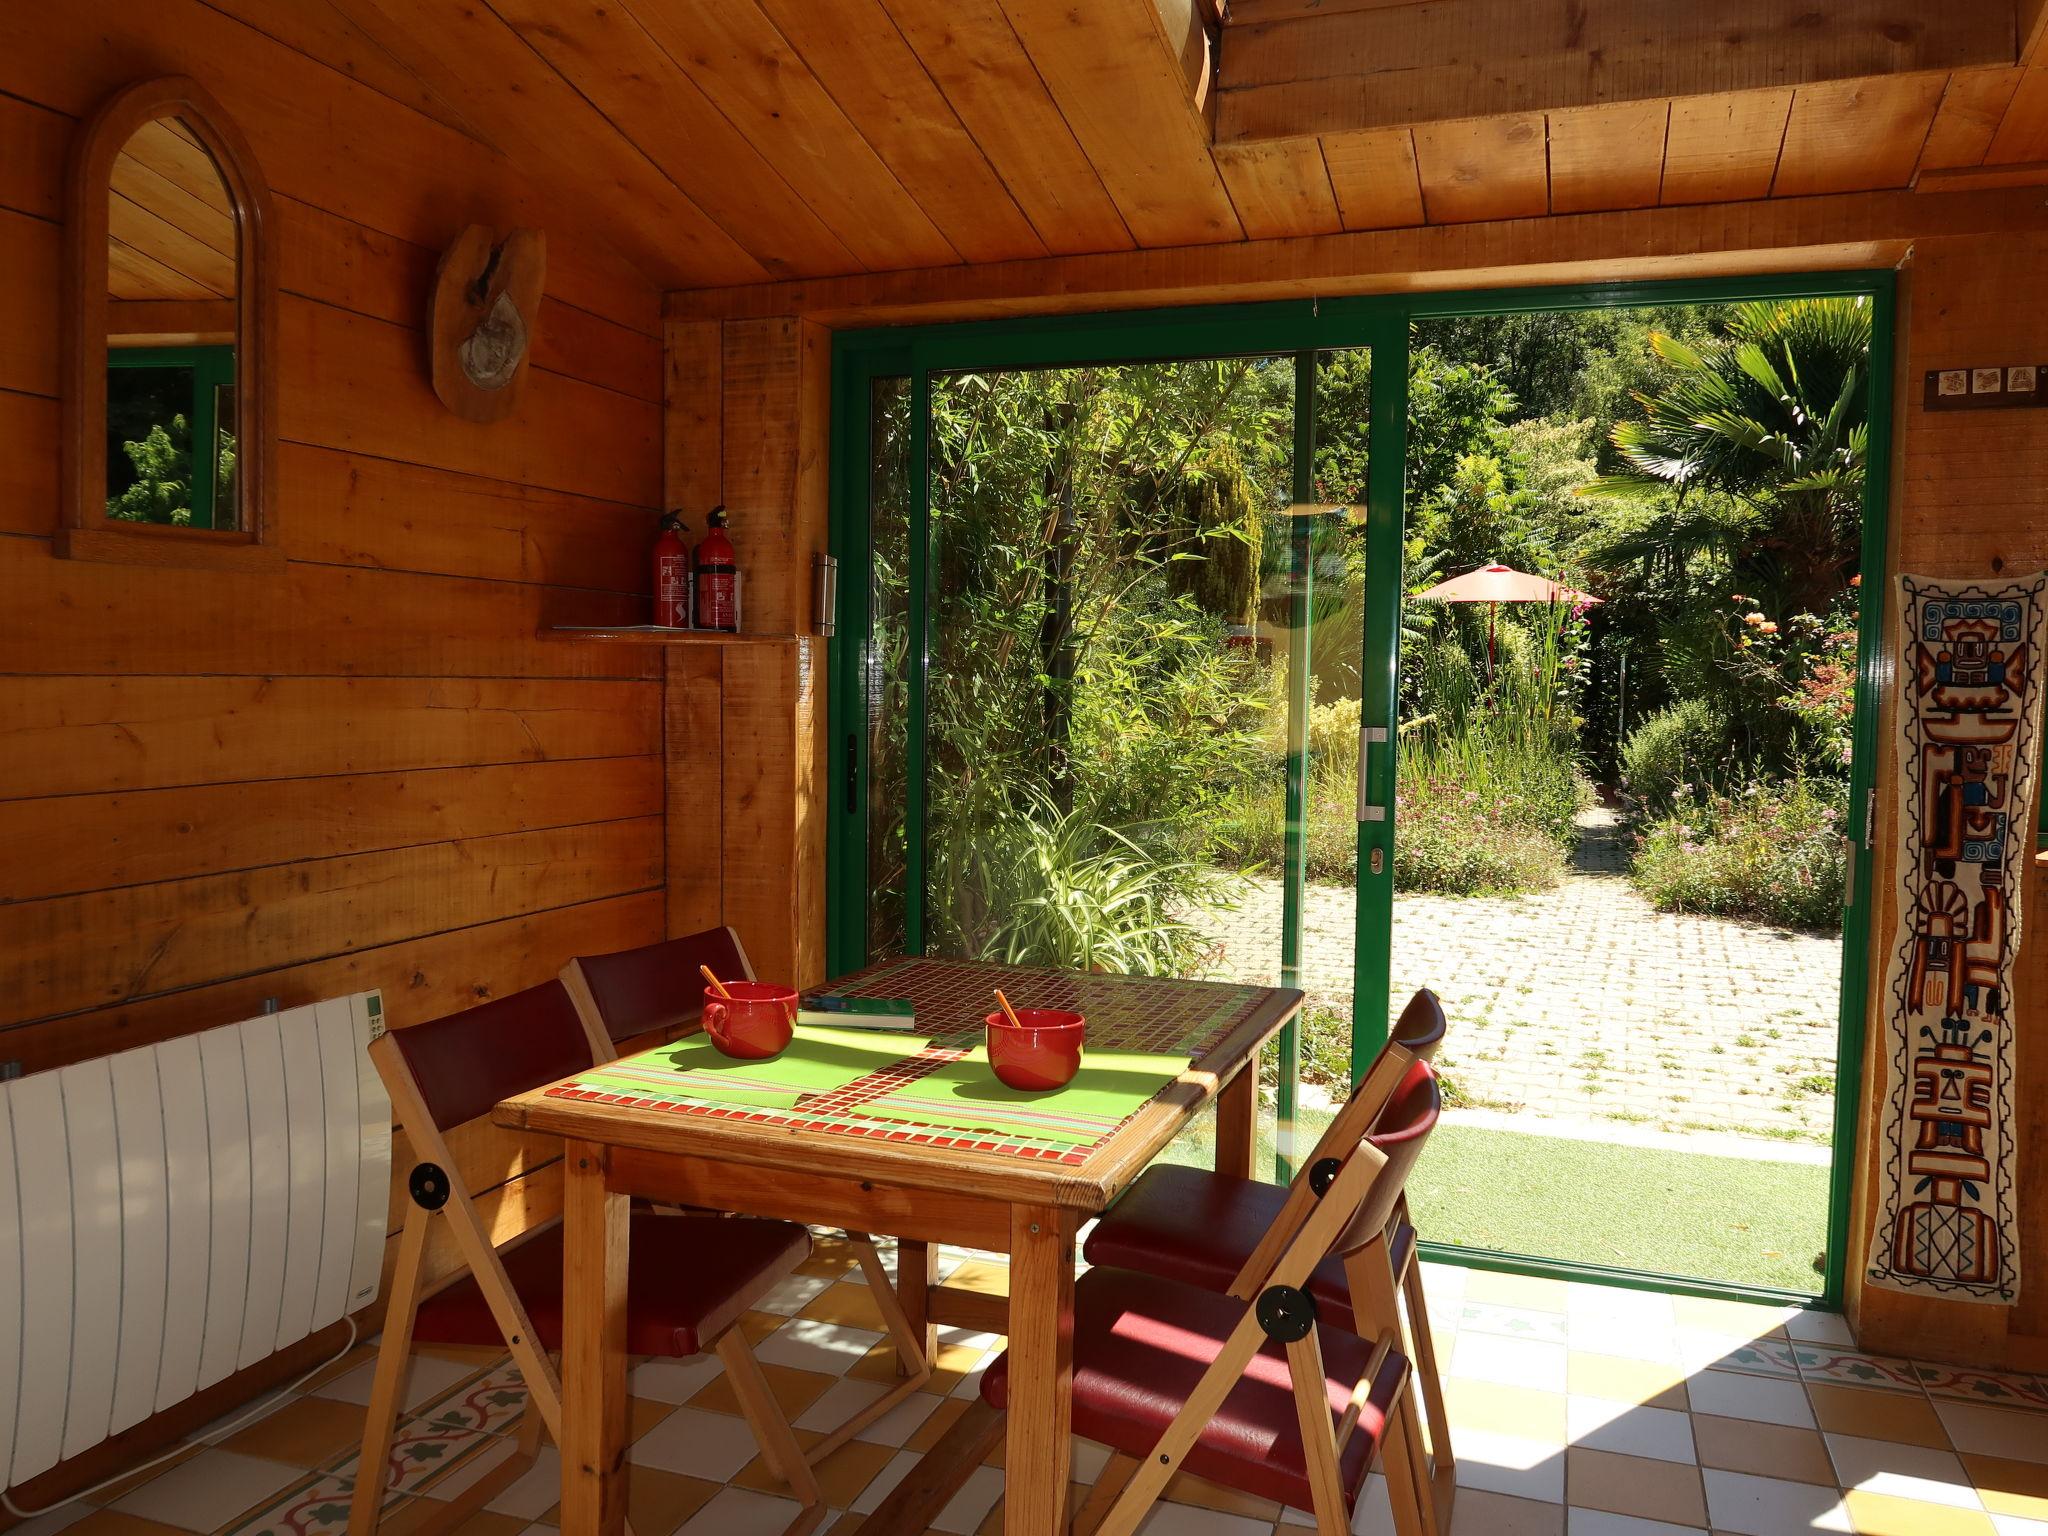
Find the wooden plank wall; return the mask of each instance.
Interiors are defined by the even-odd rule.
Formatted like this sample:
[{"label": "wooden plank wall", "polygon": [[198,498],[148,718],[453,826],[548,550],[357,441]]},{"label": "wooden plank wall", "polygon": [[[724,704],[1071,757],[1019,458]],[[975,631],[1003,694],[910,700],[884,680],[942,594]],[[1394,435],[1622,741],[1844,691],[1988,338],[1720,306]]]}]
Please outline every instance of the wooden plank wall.
[{"label": "wooden plank wall", "polygon": [[672,814],[667,825],[670,934],[682,934],[723,921],[738,930],[758,976],[810,986],[824,979],[825,643],[815,636],[812,563],[826,547],[830,333],[810,320],[773,317],[719,322],[667,321],[666,476],[669,502],[698,534],[712,505],[725,504],[744,580],[743,627],[789,639],[669,650],[666,721]]},{"label": "wooden plank wall", "polygon": [[[548,208],[492,149],[351,73],[192,0],[79,0],[0,12],[0,448],[0,1031],[0,1058],[33,1072],[358,988],[379,987],[399,1027],[549,978],[569,956],[657,939],[665,928],[663,686],[657,653],[539,638],[545,623],[644,621],[647,559],[661,487],[662,356],[657,292]],[[127,82],[172,73],[195,75],[239,122],[275,194],[281,272],[277,516],[288,564],[276,575],[150,569],[56,559],[58,304],[64,157],[78,119]],[[437,251],[470,220],[545,228],[550,260],[534,365],[520,411],[499,425],[471,426],[440,408],[426,381],[422,318]],[[467,1170],[510,1221],[559,1199],[515,1180],[553,1155],[481,1125],[459,1137]],[[225,1409],[218,1392],[122,1438],[128,1451]],[[52,1494],[79,1479],[60,1468],[29,1491]],[[230,1385],[244,1397],[292,1361]]]},{"label": "wooden plank wall", "polygon": [[[2033,275],[2048,256],[2048,237],[2029,235],[2002,239],[1929,239],[1919,242],[1904,273],[1890,572],[1976,580],[2022,575],[2048,567],[2048,414],[2031,411],[1929,413],[1920,406],[1923,376],[1929,368],[2020,363],[2048,354],[2048,307],[2017,299],[2035,291]],[[1850,1255],[1851,1316],[1863,1346],[1880,1352],[2030,1370],[2048,1369],[2048,877],[2030,859],[2015,994],[2017,1146],[2021,1218],[2021,1295],[2016,1307],[1978,1305],[1909,1296],[1857,1284],[1874,1217],[1869,1194],[1880,1151],[1874,1135],[1886,1083],[1883,976],[1895,918],[1896,861],[1886,856],[1875,867],[1870,1029],[1856,1244]],[[1883,725],[1878,826],[1889,832],[1897,783],[1889,759],[1892,722],[1888,711]]]}]

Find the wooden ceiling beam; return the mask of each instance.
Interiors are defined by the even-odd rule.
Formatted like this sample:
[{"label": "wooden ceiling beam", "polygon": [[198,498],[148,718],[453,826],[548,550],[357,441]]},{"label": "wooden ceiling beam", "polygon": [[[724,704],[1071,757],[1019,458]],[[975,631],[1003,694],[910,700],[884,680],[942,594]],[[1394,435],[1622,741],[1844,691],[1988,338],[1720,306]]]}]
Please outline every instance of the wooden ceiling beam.
[{"label": "wooden ceiling beam", "polygon": [[1242,227],[1211,154],[1208,127],[1190,97],[1181,59],[1170,46],[1154,0],[1000,0],[1020,43],[1139,244],[1188,244],[1241,239]]},{"label": "wooden ceiling beam", "polygon": [[2029,66],[2048,63],[2048,0],[2016,0],[2017,12],[2017,63]]},{"label": "wooden ceiling beam", "polygon": [[1921,237],[2048,231],[2048,205],[2023,190],[1960,192],[1944,198],[1889,191],[1421,227],[880,274],[667,294],[663,307],[671,319],[732,319],[796,314],[836,326],[916,323],[1224,302],[1505,286],[1890,267]]},{"label": "wooden ceiling beam", "polygon": [[1415,4],[1299,15],[1224,29],[1215,131],[1219,142],[1235,142],[1784,87],[1846,79],[2013,65],[2021,42],[2016,4],[2048,15],[2048,0],[1947,0],[1938,7],[1910,0],[1815,0],[1793,8],[1777,0],[1691,0],[1681,5],[1644,6],[1637,0],[1576,0],[1566,5],[1526,0],[1424,0]]},{"label": "wooden ceiling beam", "polygon": [[459,102],[465,115],[565,213],[582,221],[656,284],[666,284],[699,272],[766,273],[767,268],[741,246],[486,5],[440,6],[425,0],[333,0],[341,14],[445,98]]}]

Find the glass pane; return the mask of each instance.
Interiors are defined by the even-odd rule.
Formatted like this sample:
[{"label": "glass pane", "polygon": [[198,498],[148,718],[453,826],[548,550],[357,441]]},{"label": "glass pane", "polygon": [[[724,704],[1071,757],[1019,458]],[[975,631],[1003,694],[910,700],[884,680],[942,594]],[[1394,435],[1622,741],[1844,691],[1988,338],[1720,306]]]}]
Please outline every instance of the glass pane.
[{"label": "glass pane", "polygon": [[905,915],[909,617],[908,608],[912,382],[905,377],[873,380],[870,398],[870,503],[872,647],[866,660],[869,888],[867,953],[875,958],[900,952],[906,947]]},{"label": "glass pane", "polygon": [[225,180],[198,131],[175,115],[141,124],[128,139],[109,167],[107,197],[106,361],[108,398],[107,517],[120,521],[209,528],[238,527],[234,487],[233,395],[240,282],[237,214]]},{"label": "glass pane", "polygon": [[1368,348],[1323,351],[1316,358],[1316,435],[1313,488],[1316,503],[1335,509],[1310,520],[1308,758],[1305,782],[1305,874],[1299,984],[1306,994],[1301,1027],[1301,1081],[1293,1157],[1305,1154],[1350,1089],[1358,901],[1357,796],[1361,686],[1366,630],[1366,509],[1371,359]]},{"label": "glass pane", "polygon": [[107,452],[107,515],[116,520],[181,525],[191,523],[191,423],[196,413],[195,371],[190,365],[115,366],[108,369]]},{"label": "glass pane", "polygon": [[1209,965],[1234,966],[1271,980],[1278,964],[1277,912],[1266,912],[1247,873],[1276,861],[1279,679],[1268,634],[1267,587],[1285,556],[1283,507],[1291,468],[1291,359],[1255,358],[937,376],[931,383],[931,623],[928,734],[927,904],[930,952],[1058,966],[1188,974]]},{"label": "glass pane", "polygon": [[[1454,1106],[1410,1183],[1418,1227],[1442,1241],[1551,1258],[1814,1292],[1823,1288],[1842,949],[1840,895],[1861,533],[1862,409],[1868,374],[1869,310],[1852,299],[1443,319],[1414,328],[1408,465],[1409,553],[1392,959],[1396,993],[1427,984],[1442,992],[1453,1026],[1440,1060]],[[1773,386],[1736,354],[1747,341],[1793,367]]]},{"label": "glass pane", "polygon": [[236,387],[232,384],[221,384],[214,387],[214,428],[215,434],[213,514],[215,527],[230,528],[236,526],[235,472],[236,456]]}]

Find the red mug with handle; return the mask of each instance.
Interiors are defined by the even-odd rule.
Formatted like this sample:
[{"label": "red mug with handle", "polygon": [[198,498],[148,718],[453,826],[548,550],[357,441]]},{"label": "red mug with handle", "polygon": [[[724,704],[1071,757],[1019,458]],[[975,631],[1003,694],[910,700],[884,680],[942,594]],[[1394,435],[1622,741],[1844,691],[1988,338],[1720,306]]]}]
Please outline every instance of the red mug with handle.
[{"label": "red mug with handle", "polygon": [[791,1042],[799,994],[794,989],[766,983],[738,981],[725,983],[727,996],[723,997],[706,987],[701,1020],[715,1047],[726,1056],[741,1059],[764,1059],[777,1055]]}]

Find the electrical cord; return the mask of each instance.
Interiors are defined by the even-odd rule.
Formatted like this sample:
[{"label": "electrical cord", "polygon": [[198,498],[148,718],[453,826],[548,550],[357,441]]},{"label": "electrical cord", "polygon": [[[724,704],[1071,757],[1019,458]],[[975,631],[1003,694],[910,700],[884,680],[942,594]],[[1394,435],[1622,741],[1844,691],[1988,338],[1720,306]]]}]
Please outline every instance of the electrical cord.
[{"label": "electrical cord", "polygon": [[359,1336],[357,1321],[352,1316],[347,1318],[348,1339],[334,1356],[310,1369],[299,1378],[250,1409],[219,1432],[217,1438],[182,1442],[151,1460],[123,1471],[45,1507],[25,1510],[17,1506],[5,1491],[0,1491],[0,1506],[16,1518],[26,1520],[64,1508],[106,1488],[162,1465],[182,1454],[188,1446],[196,1443],[211,1448],[266,1412],[278,1401],[298,1390],[314,1377],[337,1363],[355,1347]]}]

